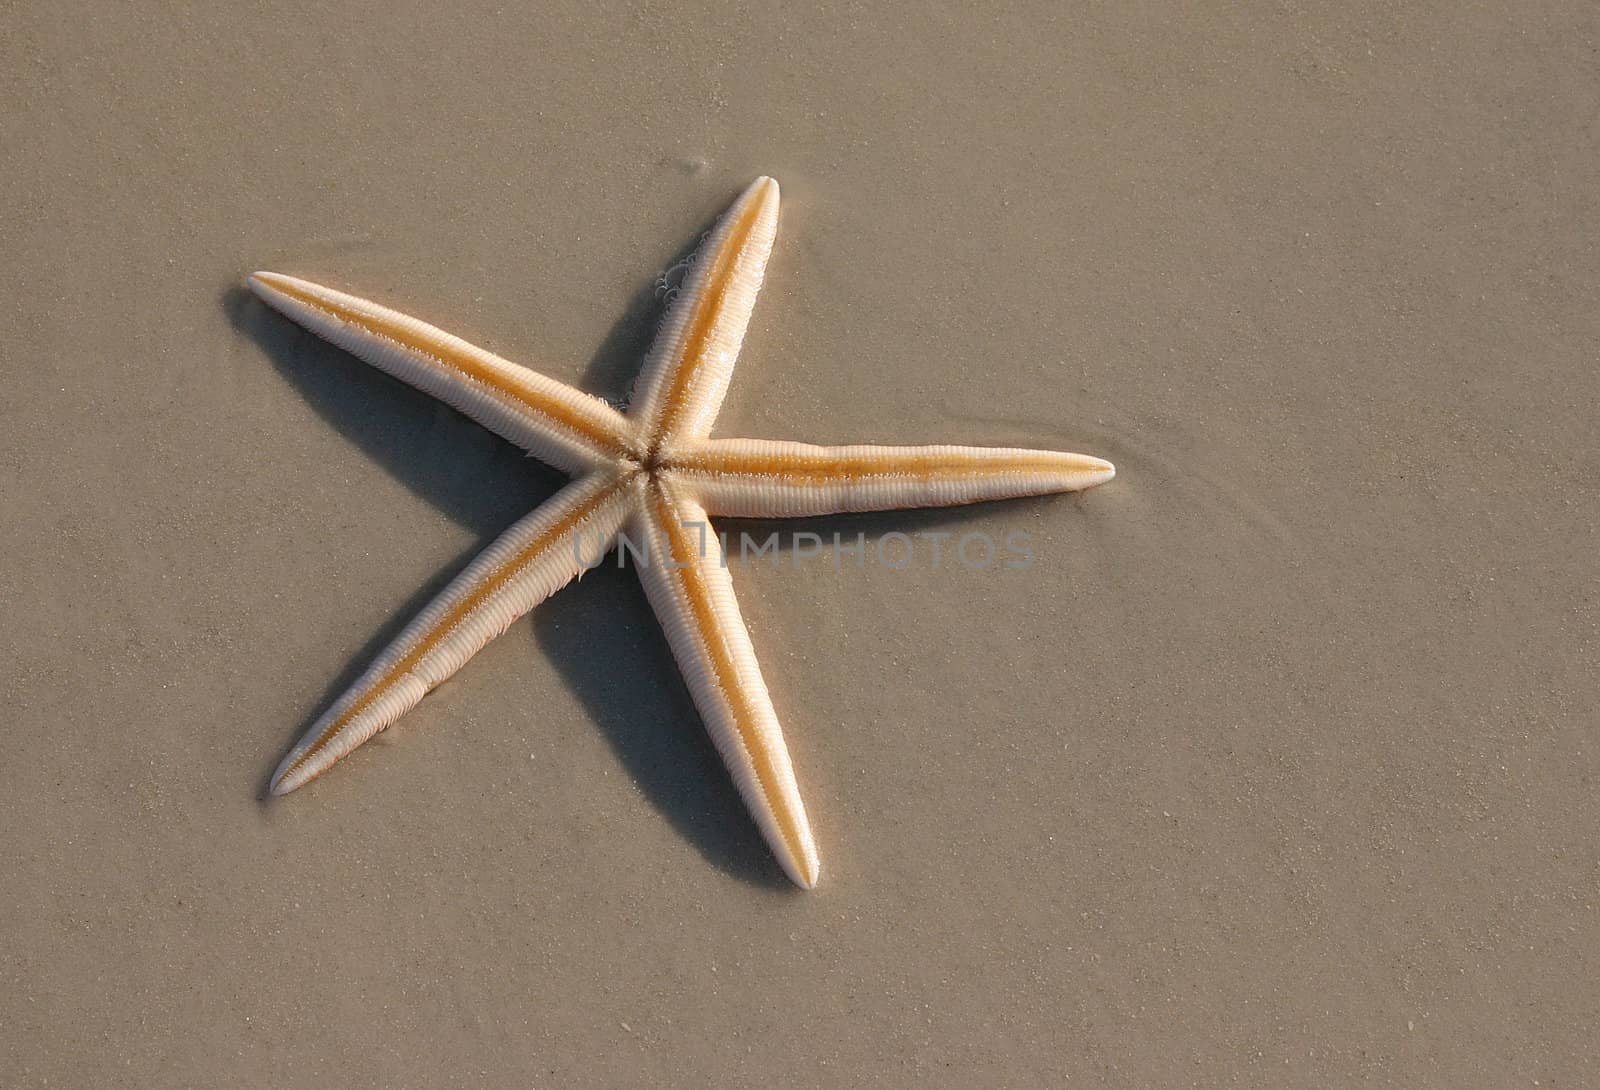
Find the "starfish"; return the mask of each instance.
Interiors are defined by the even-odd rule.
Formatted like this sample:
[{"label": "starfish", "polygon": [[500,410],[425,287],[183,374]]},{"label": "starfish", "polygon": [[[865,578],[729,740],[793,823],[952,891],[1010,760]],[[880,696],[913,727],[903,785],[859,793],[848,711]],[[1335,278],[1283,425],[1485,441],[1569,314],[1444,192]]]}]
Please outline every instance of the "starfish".
[{"label": "starfish", "polygon": [[304,785],[403,715],[524,614],[578,576],[617,541],[660,543],[660,557],[635,552],[634,564],[705,726],[766,842],[791,880],[808,890],[818,881],[819,857],[781,730],[737,602],[718,535],[705,533],[710,517],[785,517],[947,505],[1083,489],[1111,479],[1114,466],[1090,455],[1020,449],[946,446],[832,446],[708,436],[726,391],[776,234],[780,187],[764,176],[746,189],[703,241],[645,359],[626,411],[386,307],[294,277],[263,271],[250,276],[250,287],[266,304],[323,338],[447,404],[574,479],[495,540],[418,615],[289,751],[272,777],[271,792],[278,796]]}]

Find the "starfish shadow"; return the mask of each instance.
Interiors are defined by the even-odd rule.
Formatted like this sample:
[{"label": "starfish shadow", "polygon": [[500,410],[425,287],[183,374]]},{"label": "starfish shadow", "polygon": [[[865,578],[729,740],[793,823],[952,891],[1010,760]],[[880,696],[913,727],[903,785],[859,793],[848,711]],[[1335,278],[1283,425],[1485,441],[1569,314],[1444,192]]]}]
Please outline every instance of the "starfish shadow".
[{"label": "starfish shadow", "polygon": [[[758,834],[701,724],[640,586],[609,557],[604,565],[531,612],[535,640],[602,731],[623,766],[656,808],[711,864],[751,884],[781,891],[792,888]],[[243,287],[225,291],[221,303],[235,329],[250,338],[314,411],[399,482],[479,539],[406,600],[325,688],[308,719],[285,737],[286,750],[404,627],[479,551],[519,518],[555,493],[565,479],[433,398],[381,373],[271,312]],[[653,284],[640,287],[591,359],[580,387],[617,401],[646,349],[661,309]],[[270,769],[261,782],[260,799],[267,800]]]},{"label": "starfish shadow", "polygon": [[713,866],[750,884],[786,892],[795,891],[763,842],[708,737],[636,577],[617,567],[614,552],[600,567],[582,577],[582,592],[562,591],[540,606],[532,615],[535,639],[602,732],[628,773],[659,813]]},{"label": "starfish shadow", "polygon": [[705,237],[715,227],[718,217],[714,216],[705,222],[701,231],[672,257],[654,280],[639,286],[624,306],[623,315],[613,325],[585,367],[577,388],[609,400],[615,407],[624,407],[669,300],[662,289],[674,289]]}]

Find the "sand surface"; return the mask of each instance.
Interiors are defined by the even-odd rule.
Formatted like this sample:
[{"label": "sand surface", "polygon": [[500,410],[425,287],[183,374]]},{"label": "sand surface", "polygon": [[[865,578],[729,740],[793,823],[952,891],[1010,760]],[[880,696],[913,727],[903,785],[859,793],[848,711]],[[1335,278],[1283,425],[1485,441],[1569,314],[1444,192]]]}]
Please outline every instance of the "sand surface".
[{"label": "sand surface", "polygon": [[[25,1],[0,11],[1,601],[0,1082],[7,1086],[1579,1087],[1600,1081],[1600,748],[1596,736],[1596,413],[1600,408],[1598,11],[1591,2],[1032,4],[932,15],[850,8],[555,5],[61,5]],[[458,415],[299,331],[240,291],[246,272],[271,267],[384,300],[597,394],[622,395],[659,314],[652,283],[758,173],[784,185],[781,234],[719,432],[835,442],[975,442],[1087,450],[1119,464],[1116,482],[1081,496],[807,524],[824,534],[1027,532],[1038,561],[1028,571],[750,562],[733,573],[785,727],[824,858],[820,888],[800,894],[770,860],[703,733],[632,573],[597,571],[516,626],[395,728],[300,794],[265,801],[265,778],[293,739],[425,598],[560,480]]]}]

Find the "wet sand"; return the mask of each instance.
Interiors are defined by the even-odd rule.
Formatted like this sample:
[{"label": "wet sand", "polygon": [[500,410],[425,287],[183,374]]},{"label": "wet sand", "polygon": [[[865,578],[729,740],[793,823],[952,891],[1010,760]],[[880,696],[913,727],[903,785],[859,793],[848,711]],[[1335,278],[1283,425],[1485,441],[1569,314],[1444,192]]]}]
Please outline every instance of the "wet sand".
[{"label": "wet sand", "polygon": [[[438,10],[415,3],[218,14],[197,6],[17,7],[0,17],[0,300],[8,390],[0,405],[0,576],[7,753],[0,817],[0,1081],[9,1086],[1581,1086],[1596,1080],[1600,919],[1595,547],[1600,335],[1594,6],[1570,1],[1472,5],[1031,5],[939,16],[559,4]],[[920,546],[906,568],[795,557],[737,564],[733,577],[784,726],[823,857],[819,889],[797,892],[770,859],[707,740],[632,573],[599,569],[521,621],[395,727],[306,790],[269,802],[265,779],[294,738],[432,592],[561,480],[460,416],[292,327],[241,290],[249,270],[275,268],[384,301],[598,395],[623,396],[660,313],[653,285],[754,175],[783,183],[780,237],[718,432],[827,442],[974,443],[1082,450],[1118,463],[1115,482],[1079,496],[781,526],[875,543],[900,530]],[[931,563],[932,534],[1026,534],[1036,562],[1021,569]]]}]

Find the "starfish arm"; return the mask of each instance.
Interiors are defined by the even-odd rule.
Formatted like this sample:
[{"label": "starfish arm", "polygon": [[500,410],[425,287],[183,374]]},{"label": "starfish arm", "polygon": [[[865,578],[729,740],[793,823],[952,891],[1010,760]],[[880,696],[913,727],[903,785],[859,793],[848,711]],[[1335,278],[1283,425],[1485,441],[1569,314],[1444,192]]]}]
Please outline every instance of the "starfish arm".
[{"label": "starfish arm", "polygon": [[1111,463],[1089,455],[1024,449],[947,446],[817,446],[791,442],[743,439],[702,440],[674,455],[666,470],[689,489],[712,515],[736,517],[781,517],[952,505],[1083,489],[1111,480],[1115,471]]},{"label": "starfish arm", "polygon": [[263,301],[305,328],[391,375],[438,398],[548,464],[573,474],[600,467],[625,449],[629,428],[622,415],[602,400],[502,358],[414,318],[361,298],[278,273],[258,272],[250,277],[250,287]]},{"label": "starfish arm", "polygon": [[808,890],[816,884],[819,868],[817,853],[782,733],[749,638],[717,538],[700,505],[657,478],[650,481],[627,533],[647,554],[635,564],[652,607],[659,618],[697,708],[742,797],[778,861],[794,882]]},{"label": "starfish arm", "polygon": [[610,548],[629,508],[629,489],[624,478],[598,472],[571,483],[500,536],[439,594],[400,634],[353,685],[312,726],[279,765],[270,784],[273,794],[285,794],[313,779],[378,732],[387,728],[519,617],[572,580]]},{"label": "starfish arm", "polygon": [[780,188],[772,178],[758,178],[727,211],[697,251],[676,299],[667,311],[637,381],[629,415],[637,419],[641,444],[653,454],[669,447],[675,438],[707,435],[725,394],[776,235]]}]

